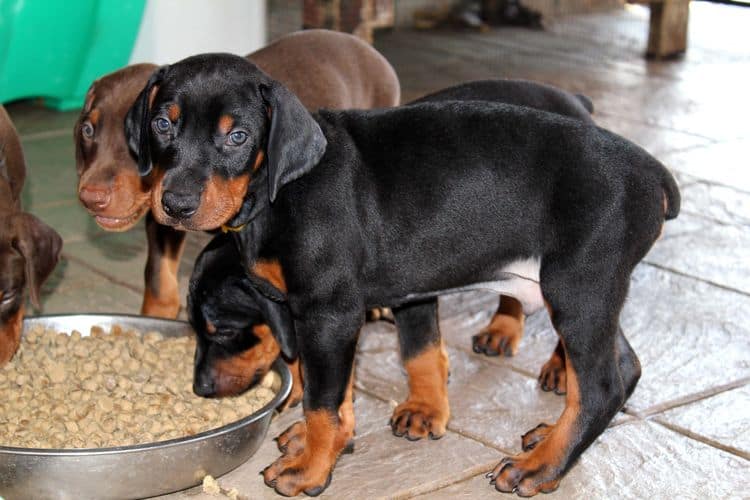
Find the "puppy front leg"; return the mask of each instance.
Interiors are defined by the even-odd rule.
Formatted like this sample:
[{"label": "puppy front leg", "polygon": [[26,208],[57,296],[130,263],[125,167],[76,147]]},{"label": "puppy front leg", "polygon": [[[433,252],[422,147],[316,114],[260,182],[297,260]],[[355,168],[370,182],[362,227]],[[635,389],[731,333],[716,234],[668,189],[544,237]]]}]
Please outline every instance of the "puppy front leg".
[{"label": "puppy front leg", "polygon": [[144,273],[145,277],[145,285],[144,296],[141,311],[142,315],[168,318],[172,319],[177,317],[180,306],[178,276],[178,270],[181,257],[184,247],[186,233],[167,226],[158,224],[149,211],[146,221],[146,227],[148,246],[148,256]]},{"label": "puppy front leg", "polygon": [[394,316],[399,334],[401,356],[407,372],[409,388],[409,395],[406,401],[397,406],[393,413],[390,423],[394,435],[412,440],[416,440],[428,437],[438,439],[445,434],[450,412],[447,391],[447,384],[449,367],[448,358],[440,334],[437,315],[438,303],[436,298],[428,301],[407,305],[393,309]]},{"label": "puppy front leg", "polygon": [[[363,314],[350,314],[342,317],[339,311],[314,314],[314,320],[298,321],[295,326],[298,340],[304,381],[304,422],[297,422],[279,437],[279,445],[287,452],[263,471],[264,482],[282,495],[294,496],[303,492],[313,497],[319,494],[328,486],[338,456],[349,446],[354,434],[354,416],[352,400],[352,370],[358,332],[363,322]],[[282,446],[282,438],[288,445]]]}]

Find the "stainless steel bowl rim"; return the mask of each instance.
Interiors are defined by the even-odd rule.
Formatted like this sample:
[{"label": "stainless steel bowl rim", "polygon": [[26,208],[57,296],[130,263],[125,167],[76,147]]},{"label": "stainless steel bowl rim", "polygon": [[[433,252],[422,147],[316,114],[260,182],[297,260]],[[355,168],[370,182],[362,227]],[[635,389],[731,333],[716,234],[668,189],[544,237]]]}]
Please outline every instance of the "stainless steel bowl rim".
[{"label": "stainless steel bowl rim", "polygon": [[[274,398],[260,409],[248,416],[224,426],[208,430],[191,436],[143,444],[103,448],[48,449],[44,448],[23,448],[0,446],[0,454],[14,454],[44,456],[65,456],[119,454],[145,451],[151,449],[182,445],[201,440],[207,437],[219,436],[236,430],[239,428],[263,418],[265,414],[272,411],[286,399],[291,391],[291,375],[283,359],[279,358],[272,364],[272,369],[280,375],[281,385]],[[37,315],[24,318],[24,322],[28,320],[42,320],[56,318],[73,318],[82,316],[108,318],[127,318],[139,321],[145,320],[150,321],[177,324],[192,330],[190,324],[186,321],[157,318],[128,314],[106,314],[102,313],[86,314],[74,314]]]}]

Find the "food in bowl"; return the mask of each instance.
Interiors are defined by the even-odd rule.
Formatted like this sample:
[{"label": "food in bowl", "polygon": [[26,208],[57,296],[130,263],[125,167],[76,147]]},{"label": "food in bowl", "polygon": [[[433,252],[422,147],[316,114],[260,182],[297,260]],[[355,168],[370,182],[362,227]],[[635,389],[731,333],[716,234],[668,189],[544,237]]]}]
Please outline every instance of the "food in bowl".
[{"label": "food in bowl", "polygon": [[0,445],[27,448],[96,448],[135,445],[185,437],[229,424],[255,412],[271,401],[280,385],[279,375],[270,371],[259,384],[237,397],[217,399],[200,398],[192,392],[193,355],[196,341],[191,337],[165,337],[157,332],[142,333],[114,326],[109,334],[99,327],[93,327],[88,337],[74,330],[70,335],[36,326],[25,333],[18,352],[13,360],[0,369]]}]

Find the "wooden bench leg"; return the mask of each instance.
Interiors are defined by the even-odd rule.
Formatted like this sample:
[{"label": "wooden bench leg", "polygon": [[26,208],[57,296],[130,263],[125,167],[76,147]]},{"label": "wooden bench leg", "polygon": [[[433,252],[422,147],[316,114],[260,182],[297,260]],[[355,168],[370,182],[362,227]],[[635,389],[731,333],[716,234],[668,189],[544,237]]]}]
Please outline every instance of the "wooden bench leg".
[{"label": "wooden bench leg", "polygon": [[661,58],[670,57],[684,52],[687,48],[687,39],[689,4],[689,0],[665,0],[650,3],[650,17],[649,38],[647,52],[647,57]]}]

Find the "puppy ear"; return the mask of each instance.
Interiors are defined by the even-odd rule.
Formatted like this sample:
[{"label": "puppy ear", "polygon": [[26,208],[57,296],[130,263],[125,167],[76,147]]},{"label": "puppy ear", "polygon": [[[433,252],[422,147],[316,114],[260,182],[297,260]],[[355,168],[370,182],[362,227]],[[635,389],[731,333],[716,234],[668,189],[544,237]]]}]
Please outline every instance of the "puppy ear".
[{"label": "puppy ear", "polygon": [[271,122],[266,151],[270,201],[274,202],[280,188],[307,173],[320,161],[326,149],[327,141],[318,124],[293,93],[275,80],[270,86],[263,83],[260,87],[260,92],[271,114]]},{"label": "puppy ear", "polygon": [[141,177],[149,174],[152,168],[150,154],[149,137],[150,121],[150,110],[153,99],[169,67],[168,65],[159,68],[152,74],[143,90],[139,94],[135,102],[130,108],[126,116],[124,125],[126,137],[130,151],[138,159],[138,170]]},{"label": "puppy ear", "polygon": [[296,358],[298,354],[295,329],[291,317],[288,304],[284,303],[278,303],[260,295],[257,300],[259,306],[265,319],[285,358],[290,360]]},{"label": "puppy ear", "polygon": [[15,237],[12,245],[23,257],[25,261],[26,284],[29,290],[31,301],[36,309],[40,309],[40,294],[41,286],[53,271],[58,262],[63,242],[59,234],[53,229],[31,214],[21,213],[14,216],[16,220],[14,221]]}]

